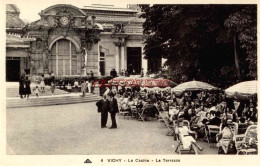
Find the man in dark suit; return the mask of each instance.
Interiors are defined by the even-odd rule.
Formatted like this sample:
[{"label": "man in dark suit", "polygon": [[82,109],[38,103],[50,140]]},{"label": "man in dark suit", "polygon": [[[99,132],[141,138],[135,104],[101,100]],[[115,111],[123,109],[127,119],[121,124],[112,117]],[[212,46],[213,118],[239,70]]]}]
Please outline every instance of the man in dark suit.
[{"label": "man in dark suit", "polygon": [[116,119],[115,120],[116,113],[120,112],[119,111],[118,108],[118,104],[116,98],[115,100],[113,92],[109,92],[108,94],[109,98],[109,110],[111,117],[112,124],[110,128],[108,129],[112,129],[117,128]]},{"label": "man in dark suit", "polygon": [[102,99],[97,102],[96,104],[98,108],[98,112],[101,113],[101,128],[106,128],[107,121],[108,117],[109,106],[109,102],[106,98],[106,95],[104,95]]},{"label": "man in dark suit", "polygon": [[218,113],[216,111],[212,111],[210,112],[211,118],[209,121],[208,125],[213,125],[220,126],[221,122],[221,120],[218,116]]}]

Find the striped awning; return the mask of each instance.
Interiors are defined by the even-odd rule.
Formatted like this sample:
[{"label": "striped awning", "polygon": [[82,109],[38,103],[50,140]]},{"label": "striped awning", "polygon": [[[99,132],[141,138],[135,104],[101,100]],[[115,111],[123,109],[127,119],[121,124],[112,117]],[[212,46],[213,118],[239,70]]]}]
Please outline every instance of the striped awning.
[{"label": "striped awning", "polygon": [[175,92],[193,91],[204,90],[218,90],[218,88],[213,86],[214,85],[211,85],[207,83],[199,81],[191,81],[187,82],[180,84],[174,88],[172,88],[172,91]]},{"label": "striped awning", "polygon": [[247,81],[236,84],[226,89],[225,92],[229,97],[240,96],[245,96],[256,95],[257,93],[257,80],[253,80],[251,81]]}]

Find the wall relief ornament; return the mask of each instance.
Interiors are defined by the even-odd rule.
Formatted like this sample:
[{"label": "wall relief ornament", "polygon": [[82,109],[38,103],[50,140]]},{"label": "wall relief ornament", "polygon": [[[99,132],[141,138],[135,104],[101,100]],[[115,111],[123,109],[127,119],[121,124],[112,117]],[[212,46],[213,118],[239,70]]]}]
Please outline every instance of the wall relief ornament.
[{"label": "wall relief ornament", "polygon": [[55,25],[54,25],[55,27],[70,28],[70,27],[73,28],[75,27],[75,19],[76,19],[71,11],[65,8],[64,8],[60,10],[56,13],[56,16],[54,16]]}]

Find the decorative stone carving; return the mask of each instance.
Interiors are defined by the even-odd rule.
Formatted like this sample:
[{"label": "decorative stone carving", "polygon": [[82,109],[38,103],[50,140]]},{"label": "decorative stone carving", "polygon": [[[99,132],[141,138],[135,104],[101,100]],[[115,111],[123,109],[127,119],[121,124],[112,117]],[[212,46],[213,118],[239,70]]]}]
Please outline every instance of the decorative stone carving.
[{"label": "decorative stone carving", "polygon": [[122,24],[116,24],[115,27],[114,33],[125,33],[124,29],[124,25]]},{"label": "decorative stone carving", "polygon": [[57,12],[55,17],[54,18],[54,23],[55,21],[54,27],[70,28],[74,28],[75,26],[75,19],[76,19],[71,11],[65,8],[63,8]]},{"label": "decorative stone carving", "polygon": [[51,54],[49,49],[47,48],[46,48],[43,53],[43,67],[47,69],[49,67],[49,63],[50,55]]}]

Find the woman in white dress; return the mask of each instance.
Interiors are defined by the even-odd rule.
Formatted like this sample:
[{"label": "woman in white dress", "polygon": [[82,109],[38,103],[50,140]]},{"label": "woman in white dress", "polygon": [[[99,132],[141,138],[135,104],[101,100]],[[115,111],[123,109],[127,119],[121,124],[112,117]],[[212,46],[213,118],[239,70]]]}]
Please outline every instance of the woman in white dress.
[{"label": "woman in white dress", "polygon": [[44,93],[45,91],[45,87],[44,76],[43,74],[40,78],[40,85],[41,93]]},{"label": "woman in white dress", "polygon": [[[184,124],[183,126],[183,122],[179,122],[179,125],[183,127],[178,127],[177,130],[177,132],[181,141],[182,141],[182,144],[184,149],[188,149],[191,145],[192,144],[194,144],[201,152],[203,149],[203,148],[199,146],[196,142],[196,140],[189,134],[196,134],[196,132],[192,131],[185,125]],[[180,125],[181,123],[182,125]]]}]

